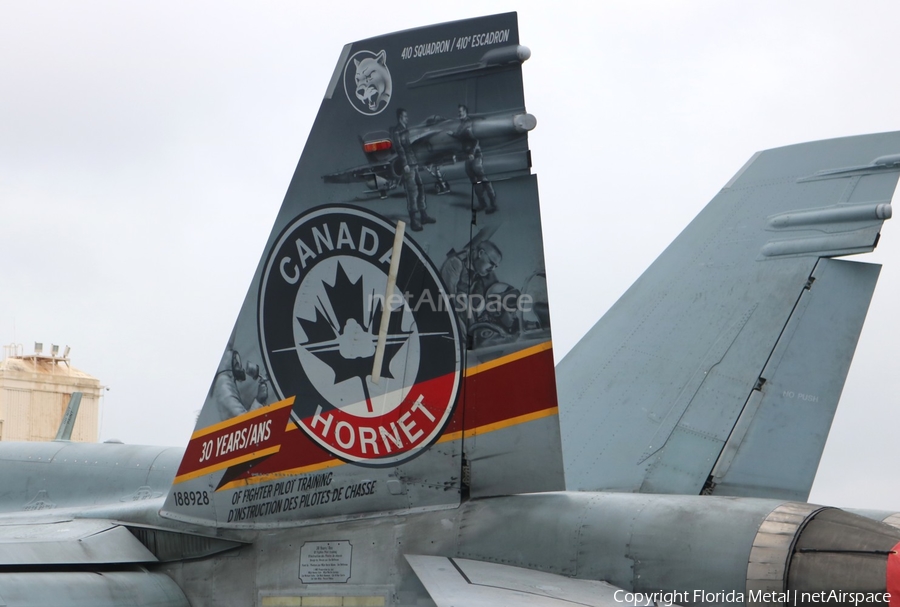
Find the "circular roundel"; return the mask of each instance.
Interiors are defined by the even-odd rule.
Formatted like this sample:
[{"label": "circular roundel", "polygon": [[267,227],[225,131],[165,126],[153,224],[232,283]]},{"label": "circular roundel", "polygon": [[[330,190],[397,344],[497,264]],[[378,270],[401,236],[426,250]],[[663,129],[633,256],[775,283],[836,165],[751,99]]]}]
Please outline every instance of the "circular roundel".
[{"label": "circular roundel", "polygon": [[386,54],[384,50],[377,53],[365,50],[360,50],[351,57],[345,66],[343,74],[343,81],[345,93],[350,104],[359,112],[366,115],[376,115],[382,112],[389,104],[392,93],[392,78],[386,62]]},{"label": "circular roundel", "polygon": [[460,340],[455,316],[436,269],[413,241],[403,238],[395,287],[386,294],[396,229],[387,219],[356,207],[318,207],[298,217],[284,230],[269,253],[260,286],[258,319],[261,349],[273,388],[281,399],[294,396],[293,419],[308,436],[337,457],[366,465],[391,465],[414,457],[439,437],[453,410],[461,375]]}]

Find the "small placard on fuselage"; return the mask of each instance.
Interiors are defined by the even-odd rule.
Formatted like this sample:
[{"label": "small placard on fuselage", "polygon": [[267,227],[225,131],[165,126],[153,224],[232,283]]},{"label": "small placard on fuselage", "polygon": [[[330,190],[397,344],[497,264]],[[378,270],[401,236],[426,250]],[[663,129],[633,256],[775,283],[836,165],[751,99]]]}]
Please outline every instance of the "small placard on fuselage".
[{"label": "small placard on fuselage", "polygon": [[321,583],[346,583],[351,575],[351,557],[352,547],[349,541],[324,541],[322,542],[305,542],[301,548],[300,558],[299,577],[302,583],[306,584]]}]

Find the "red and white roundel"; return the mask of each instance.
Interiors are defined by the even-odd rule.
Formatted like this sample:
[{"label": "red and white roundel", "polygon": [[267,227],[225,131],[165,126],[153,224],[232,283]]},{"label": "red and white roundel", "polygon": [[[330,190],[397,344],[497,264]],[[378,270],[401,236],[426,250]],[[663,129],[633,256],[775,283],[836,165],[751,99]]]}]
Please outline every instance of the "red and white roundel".
[{"label": "red and white roundel", "polygon": [[[396,284],[392,293],[385,293],[396,231],[391,222],[363,209],[343,207],[320,207],[298,217],[282,233],[269,254],[259,291],[259,330],[261,346],[272,384],[280,398],[296,397],[292,418],[309,437],[339,458],[367,465],[392,465],[415,457],[438,437],[451,416],[461,377],[460,341],[455,315],[437,272],[425,254],[409,239],[403,239]],[[387,314],[380,370],[374,374],[383,315]]]}]

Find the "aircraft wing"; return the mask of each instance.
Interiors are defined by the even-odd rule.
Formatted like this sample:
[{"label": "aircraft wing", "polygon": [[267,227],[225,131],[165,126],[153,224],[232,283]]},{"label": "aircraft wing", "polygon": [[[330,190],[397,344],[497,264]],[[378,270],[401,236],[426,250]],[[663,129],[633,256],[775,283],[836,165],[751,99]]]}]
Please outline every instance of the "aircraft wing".
[{"label": "aircraft wing", "polygon": [[0,566],[4,571],[0,587],[0,605],[47,605],[60,604],[84,606],[117,605],[158,605],[185,607],[189,604],[180,588],[170,577],[159,571],[150,571],[144,568],[158,563],[159,559],[127,528],[112,521],[97,519],[52,518],[42,522],[28,521],[20,517],[0,522]]},{"label": "aircraft wing", "polygon": [[64,564],[69,565],[142,563],[157,562],[157,558],[133,535],[125,527],[106,520],[92,519],[64,519],[41,523],[24,523],[0,524],[0,566],[49,565]]},{"label": "aircraft wing", "polygon": [[435,602],[438,607],[513,607],[559,607],[575,605],[594,607],[604,607],[623,604],[625,591],[604,582],[578,579],[506,565],[458,558],[449,558],[436,556],[406,555],[406,559]]},{"label": "aircraft wing", "polygon": [[900,168],[900,133],[891,133],[821,141],[769,150],[755,155],[594,327],[557,367],[567,489],[635,492],[736,495],[806,500],[811,486],[878,275],[879,266],[827,259],[835,256],[871,251],[877,243],[883,221],[891,216],[890,204]]}]

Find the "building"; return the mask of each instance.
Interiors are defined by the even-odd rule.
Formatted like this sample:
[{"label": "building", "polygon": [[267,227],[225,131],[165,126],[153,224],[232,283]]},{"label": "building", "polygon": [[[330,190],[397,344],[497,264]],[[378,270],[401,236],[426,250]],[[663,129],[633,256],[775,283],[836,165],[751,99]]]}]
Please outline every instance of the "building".
[{"label": "building", "polygon": [[52,346],[50,355],[42,353],[42,344],[36,343],[34,354],[21,355],[21,345],[5,346],[5,357],[0,363],[0,441],[49,441],[55,438],[68,403],[73,392],[81,392],[83,396],[71,440],[82,442],[97,442],[99,431],[99,401],[103,387],[98,379],[71,366],[69,358],[70,349],[66,347],[63,355],[59,355],[58,346]]}]

